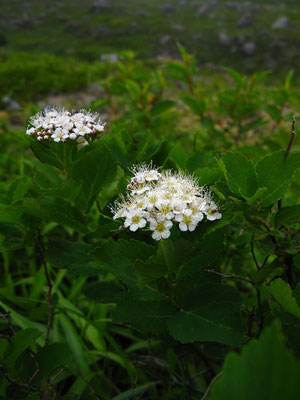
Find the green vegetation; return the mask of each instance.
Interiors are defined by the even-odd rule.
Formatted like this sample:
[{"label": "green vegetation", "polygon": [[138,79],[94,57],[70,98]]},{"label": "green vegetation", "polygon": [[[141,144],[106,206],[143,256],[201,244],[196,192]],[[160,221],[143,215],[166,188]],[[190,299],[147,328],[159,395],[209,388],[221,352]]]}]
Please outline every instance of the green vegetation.
[{"label": "green vegetation", "polygon": [[[299,289],[299,147],[291,128],[296,89],[293,85],[293,74],[289,73],[280,85],[272,88],[264,86],[265,72],[246,76],[230,69],[208,79],[200,75],[195,58],[180,45],[181,61],[171,60],[161,65],[136,61],[132,52],[126,52],[120,55],[117,63],[95,73],[102,88],[102,95],[86,107],[100,111],[109,121],[104,133],[79,150],[75,142],[40,142],[21,131],[11,129],[4,112],[1,121],[1,164],[0,231],[3,272],[0,287],[0,367],[1,371],[0,398],[5,399],[201,399],[294,399],[299,391],[299,322],[300,312]],[[120,227],[120,220],[113,220],[109,205],[125,191],[133,164],[152,161],[155,165],[193,173],[199,184],[211,188],[222,212],[222,219],[200,223],[194,232],[182,232],[174,226],[170,238],[157,242],[152,239],[149,231],[132,232]],[[85,87],[93,67],[91,63],[87,68],[75,67],[70,74],[62,74],[55,90],[66,90],[77,75]],[[37,109],[27,104],[23,110],[12,112],[12,116],[21,113],[28,116]],[[62,65],[58,59],[50,79],[54,83]],[[35,85],[27,98],[41,95],[43,86]],[[57,60],[51,56],[39,60],[40,65],[48,61]],[[25,102],[20,86],[16,91]],[[47,81],[43,73],[37,78]]]},{"label": "green vegetation", "polygon": [[[37,1],[2,0],[0,6],[0,252],[0,399],[7,400],[126,400],[199,400],[293,400],[299,397],[300,337],[300,144],[296,133],[299,129],[299,34],[300,6],[296,0],[266,4],[258,0],[247,2],[170,0],[166,3],[142,0],[97,2],[93,0]],[[153,240],[149,229],[133,231],[123,226],[123,219],[114,219],[110,206],[125,193],[133,166],[143,162],[193,175],[200,186],[209,187],[222,215],[221,219],[200,222],[195,230],[184,232],[174,222],[169,239]],[[87,146],[80,147],[75,141],[58,142],[43,140],[25,134],[29,118],[50,103],[70,109],[84,109],[99,113],[106,129],[91,137]],[[271,26],[281,15],[288,18],[287,28],[273,30]],[[244,43],[255,43],[254,53],[246,56]],[[219,34],[225,32],[230,44],[221,44]],[[238,27],[237,22],[246,17],[245,27]]]},{"label": "green vegetation", "polygon": [[[280,74],[292,68],[296,68],[299,63],[299,37],[300,6],[298,0],[264,3],[259,0],[231,2],[224,0],[216,1],[188,1],[182,6],[178,0],[171,0],[166,3],[158,1],[133,0],[126,2],[119,0],[108,1],[109,6],[105,8],[92,6],[98,2],[93,0],[79,1],[45,1],[33,0],[25,2],[18,0],[2,0],[0,7],[2,17],[0,24],[2,35],[2,47],[5,52],[23,51],[35,54],[50,52],[60,57],[65,56],[98,61],[103,54],[132,50],[136,52],[139,58],[155,57],[159,55],[177,55],[176,42],[180,42],[189,50],[196,53],[198,62],[217,66],[224,65],[246,72],[255,72],[258,65],[262,69],[271,69]],[[281,15],[288,18],[288,25],[283,29],[272,30],[272,25]],[[242,46],[249,42],[255,42],[256,49],[252,56],[246,56]],[[230,40],[230,44],[221,44],[219,34],[226,33]],[[246,18],[250,17],[250,23],[242,23],[240,27],[238,22]]]}]

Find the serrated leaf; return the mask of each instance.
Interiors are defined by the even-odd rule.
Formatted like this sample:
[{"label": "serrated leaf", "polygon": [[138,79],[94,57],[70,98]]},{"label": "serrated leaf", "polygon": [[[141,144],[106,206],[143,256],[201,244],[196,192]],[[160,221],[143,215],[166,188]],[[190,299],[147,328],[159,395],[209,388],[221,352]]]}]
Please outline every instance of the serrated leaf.
[{"label": "serrated leaf", "polygon": [[29,347],[33,345],[36,341],[36,339],[42,334],[38,330],[29,328],[18,331],[10,340],[9,345],[5,352],[6,361],[9,366],[13,365],[18,357]]},{"label": "serrated leaf", "polygon": [[84,220],[82,214],[80,214],[78,210],[73,207],[65,200],[46,195],[45,195],[37,199],[29,197],[24,198],[23,202],[24,212],[27,214],[35,217],[45,221],[51,221],[56,222],[59,224],[66,225],[78,231],[83,232],[87,230],[86,226],[84,224]]},{"label": "serrated leaf", "polygon": [[117,166],[111,153],[105,145],[101,143],[97,143],[80,156],[74,164],[72,170],[72,176],[74,180],[82,183],[82,188],[76,200],[76,204],[84,209],[89,210],[93,202],[96,198],[100,191],[103,191],[113,183],[117,174]]},{"label": "serrated leaf", "polygon": [[102,282],[94,282],[90,284],[85,288],[84,292],[87,297],[97,302],[104,303],[116,303],[121,297],[124,293],[124,288],[117,284],[113,282],[104,281]]},{"label": "serrated leaf", "polygon": [[172,304],[166,301],[137,301],[132,297],[126,294],[118,303],[113,313],[113,317],[114,321],[119,322],[127,323],[131,325],[142,332],[158,334],[166,331],[166,321],[176,310]]},{"label": "serrated leaf", "polygon": [[257,192],[258,186],[257,179],[254,166],[251,161],[247,160],[245,157],[238,153],[226,152],[218,162],[224,174],[227,181],[229,187],[232,192],[245,198],[250,198]]},{"label": "serrated leaf", "polygon": [[138,280],[134,273],[134,267],[137,261],[138,260],[145,261],[153,255],[155,251],[154,247],[135,240],[124,241],[126,240],[120,240],[116,242],[109,240],[102,243],[102,245],[89,254],[93,260],[90,265],[101,270],[110,272],[114,275],[126,285],[130,293],[139,298],[156,300],[163,298],[163,295],[154,287],[149,286],[141,288],[138,287]]},{"label": "serrated leaf", "polygon": [[244,341],[240,316],[240,310],[241,300],[237,291],[232,287],[221,283],[219,278],[215,275],[201,272],[200,268],[198,273],[196,272],[188,279],[178,284],[173,291],[175,300],[182,310],[171,318],[168,322],[168,327],[173,337],[183,343],[199,341],[213,341],[223,343],[232,346],[236,346],[240,344]]},{"label": "serrated leaf", "polygon": [[240,345],[244,340],[243,336],[240,332],[236,332],[235,330],[225,326],[221,323],[219,324],[209,319],[205,318],[195,310],[196,311],[183,311],[177,314],[172,318],[168,320],[168,327],[171,334],[175,339],[183,343],[197,342],[199,341],[210,342],[210,341],[222,343],[234,347]]},{"label": "serrated leaf", "polygon": [[180,146],[176,145],[175,145],[171,151],[169,155],[169,158],[173,160],[178,168],[181,169],[185,169],[186,164],[188,159],[188,155],[187,154]]},{"label": "serrated leaf", "polygon": [[249,400],[258,399],[271,400],[278,399],[293,400],[299,397],[300,386],[300,382],[298,378],[300,371],[300,365],[298,360],[287,350],[278,336],[278,331],[274,326],[266,328],[259,340],[253,340],[244,347],[241,354],[231,353],[227,356],[224,365],[222,374],[216,381],[211,390],[210,400],[221,400],[225,399],[236,400]]},{"label": "serrated leaf", "polygon": [[11,183],[9,190],[9,195],[11,199],[15,202],[21,200],[27,192],[32,181],[32,179],[31,178],[27,176],[23,176],[18,178]]},{"label": "serrated leaf", "polygon": [[267,206],[272,204],[282,198],[292,181],[294,172],[300,167],[300,154],[293,153],[286,157],[286,151],[281,150],[266,156],[257,163],[256,169],[259,187],[266,187],[267,191],[263,195],[261,200],[262,206]]},{"label": "serrated leaf", "polygon": [[275,217],[275,227],[278,228],[282,225],[293,225],[300,221],[300,205],[296,205],[294,206],[290,206],[284,207],[278,210]]},{"label": "serrated leaf", "polygon": [[165,100],[157,102],[153,107],[152,106],[151,113],[152,117],[156,117],[172,108],[176,105],[176,102],[174,101],[168,100]]},{"label": "serrated leaf", "polygon": [[300,309],[297,303],[295,298],[293,297],[293,293],[289,285],[281,279],[277,279],[271,283],[268,290],[268,291],[276,301],[283,309],[285,311],[293,315],[298,318],[300,318]]},{"label": "serrated leaf", "polygon": [[197,101],[194,97],[188,96],[186,96],[182,98],[182,100],[196,115],[201,116],[202,116],[205,110],[206,105],[204,99],[198,100]]},{"label": "serrated leaf", "polygon": [[36,360],[39,370],[33,381],[35,384],[43,379],[51,376],[51,374],[57,373],[59,368],[67,367],[72,365],[73,354],[70,348],[67,344],[63,343],[55,343],[45,346],[39,350],[36,356]]},{"label": "serrated leaf", "polygon": [[219,168],[213,167],[211,168],[208,167],[204,168],[199,168],[195,170],[194,175],[200,179],[198,181],[200,186],[210,185],[215,182],[219,180],[222,175],[222,174]]},{"label": "serrated leaf", "polygon": [[83,242],[73,242],[61,239],[55,240],[49,242],[45,255],[46,260],[50,262],[54,267],[59,268],[64,268],[68,269],[78,275],[87,276],[94,276],[99,275],[99,270],[96,268],[94,268],[89,264],[91,260],[89,253],[93,248],[91,245]]}]

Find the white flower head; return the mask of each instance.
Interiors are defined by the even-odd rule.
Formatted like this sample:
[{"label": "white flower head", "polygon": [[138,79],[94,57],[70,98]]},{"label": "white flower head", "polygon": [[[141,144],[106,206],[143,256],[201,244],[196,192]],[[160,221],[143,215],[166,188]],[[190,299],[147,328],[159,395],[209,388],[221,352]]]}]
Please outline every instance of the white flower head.
[{"label": "white flower head", "polygon": [[147,222],[146,221],[143,217],[145,214],[140,210],[132,210],[127,213],[126,218],[124,225],[125,227],[129,227],[131,231],[135,232],[137,229],[145,227]]},{"label": "white flower head", "polygon": [[63,142],[67,140],[75,141],[78,137],[82,137],[85,139],[81,143],[88,144],[87,139],[93,135],[104,130],[104,124],[101,122],[100,117],[97,113],[91,113],[90,111],[82,110],[75,112],[71,112],[64,109],[60,109],[52,107],[46,107],[39,113],[29,119],[29,125],[25,133],[30,136],[36,136],[38,141],[47,140],[45,141]]},{"label": "white flower head", "polygon": [[215,202],[213,202],[211,191],[207,188],[199,187],[196,180],[193,176],[179,172],[175,173],[169,170],[158,172],[159,168],[154,167],[152,163],[134,166],[132,170],[133,176],[127,187],[128,192],[121,202],[112,207],[112,211],[114,215],[113,219],[124,218],[124,226],[135,232],[140,228],[148,226],[152,232],[152,238],[156,240],[166,239],[170,236],[172,225],[177,224],[181,231],[194,231],[199,223],[205,218],[211,221],[222,217]]}]

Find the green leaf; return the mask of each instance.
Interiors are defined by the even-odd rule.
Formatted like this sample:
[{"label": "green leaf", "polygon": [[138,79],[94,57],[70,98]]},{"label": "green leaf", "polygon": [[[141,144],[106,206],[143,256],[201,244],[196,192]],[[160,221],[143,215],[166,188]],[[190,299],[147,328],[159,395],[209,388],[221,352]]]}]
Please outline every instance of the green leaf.
[{"label": "green leaf", "polygon": [[229,187],[232,192],[245,198],[251,198],[256,192],[258,188],[257,179],[254,166],[251,161],[247,160],[245,157],[238,153],[227,152],[222,156],[221,160],[218,160],[219,165],[222,170],[224,174]]},{"label": "green leaf", "polygon": [[300,167],[300,154],[295,153],[289,154],[287,158],[285,150],[281,150],[268,155],[260,160],[256,166],[256,170],[258,179],[258,183],[260,187],[266,187],[267,191],[263,195],[261,201],[263,206],[268,206],[282,198],[292,181],[294,172]]},{"label": "green leaf", "polygon": [[204,273],[200,271],[177,285],[173,292],[176,303],[181,309],[181,311],[168,320],[168,327],[173,337],[183,343],[193,342],[197,341],[218,342],[232,346],[237,346],[245,340],[243,335],[240,314],[240,309],[241,301],[238,292],[231,286],[220,283],[219,277],[212,274]]},{"label": "green leaf", "polygon": [[176,102],[174,101],[168,100],[164,100],[156,103],[151,110],[151,113],[152,117],[156,117],[161,114],[167,111],[172,108],[176,105]]},{"label": "green leaf", "polygon": [[106,146],[101,143],[101,141],[93,146],[91,144],[86,152],[81,155],[73,165],[72,174],[73,179],[78,182],[82,182],[82,187],[76,202],[80,207],[86,210],[89,210],[100,191],[107,190],[114,181],[117,174],[117,166],[111,153]]},{"label": "green leaf", "polygon": [[110,240],[103,242],[100,247],[99,247],[89,254],[93,260],[90,265],[101,270],[110,272],[126,285],[130,293],[138,298],[155,300],[163,298],[163,295],[154,287],[149,286],[141,288],[138,287],[138,279],[134,272],[134,267],[137,261],[137,260],[146,261],[153,255],[155,250],[154,247],[142,242],[134,240],[125,241],[125,240],[114,241]]},{"label": "green leaf", "polygon": [[171,334],[175,339],[183,343],[196,342],[200,341],[209,342],[219,342],[234,347],[238,346],[245,340],[240,332],[236,332],[235,329],[226,326],[222,323],[217,323],[212,320],[204,317],[196,310],[194,311],[183,311],[177,314],[172,318],[168,320],[168,327]]},{"label": "green leaf", "polygon": [[37,199],[28,197],[23,199],[23,205],[25,213],[45,221],[52,221],[62,225],[66,225],[78,231],[83,232],[87,230],[82,214],[80,214],[78,210],[73,207],[66,201],[62,199],[46,195]]},{"label": "green leaf", "polygon": [[268,291],[276,301],[283,309],[285,311],[295,316],[295,317],[300,318],[300,309],[295,298],[293,297],[293,293],[289,285],[281,279],[277,279],[271,283],[268,290]]},{"label": "green leaf", "polygon": [[150,333],[159,334],[166,331],[166,321],[176,310],[174,306],[166,301],[138,301],[129,295],[125,295],[118,303],[113,313],[113,321],[127,323],[130,325],[143,332]]},{"label": "green leaf", "polygon": [[132,99],[132,100],[137,101],[138,101],[141,95],[141,90],[139,86],[135,81],[127,79],[125,82],[125,84],[126,88]]},{"label": "green leaf", "polygon": [[104,303],[116,303],[124,293],[124,288],[113,282],[109,282],[105,281],[103,282],[95,282],[90,284],[85,288],[84,292],[87,297],[97,302]]},{"label": "green leaf", "polygon": [[77,143],[69,141],[65,142],[60,142],[58,143],[54,142],[48,143],[43,141],[39,142],[33,137],[31,145],[31,148],[35,156],[42,162],[46,164],[51,165],[65,172],[69,172],[72,166],[73,160],[75,159],[77,152]]},{"label": "green leaf", "polygon": [[188,160],[188,156],[186,152],[180,146],[176,145],[175,145],[171,151],[169,155],[169,158],[173,160],[175,163],[177,168],[181,169],[185,169],[186,164]]},{"label": "green leaf", "polygon": [[293,225],[300,221],[300,205],[296,205],[294,206],[289,206],[279,209],[275,217],[275,227],[279,229],[281,225]]},{"label": "green leaf", "polygon": [[67,241],[63,239],[55,240],[49,242],[47,249],[45,253],[46,260],[51,263],[54,267],[61,268],[66,268],[78,275],[85,276],[94,276],[99,275],[99,270],[93,267],[89,264],[91,260],[89,253],[92,249],[92,245],[82,242],[75,242]]},{"label": "green leaf", "polygon": [[300,389],[300,383],[299,379],[300,369],[299,361],[290,353],[287,350],[279,338],[277,329],[273,326],[266,329],[262,334],[259,340],[253,340],[244,347],[241,354],[231,353],[227,356],[224,365],[222,374],[216,381],[211,390],[210,400],[221,400],[225,399],[236,400],[251,400],[256,399],[273,400],[277,399],[292,400],[298,398]]},{"label": "green leaf", "polygon": [[183,82],[188,83],[188,77],[187,79],[188,71],[185,65],[178,61],[172,61],[167,63],[168,72],[168,76]]},{"label": "green leaf", "polygon": [[188,96],[186,96],[182,98],[182,101],[197,115],[201,117],[203,114],[205,110],[206,106],[204,99],[198,100],[197,101],[194,97]]},{"label": "green leaf", "polygon": [[145,393],[150,389],[161,383],[160,381],[154,381],[152,382],[148,382],[148,383],[136,386],[117,395],[112,398],[112,400],[129,400],[131,397],[132,399],[137,396],[141,397],[139,396],[144,396]]},{"label": "green leaf", "polygon": [[27,192],[32,181],[31,177],[26,176],[22,176],[13,181],[9,189],[9,194],[10,198],[12,198],[14,202],[21,200]]},{"label": "green leaf", "polygon": [[74,359],[76,360],[80,368],[81,372],[85,375],[89,376],[90,372],[89,366],[86,358],[87,354],[87,351],[85,347],[82,339],[75,329],[73,324],[67,316],[61,313],[57,316],[63,330],[65,338],[73,354]]},{"label": "green leaf", "polygon": [[219,180],[222,175],[222,174],[219,168],[213,167],[211,168],[207,167],[205,168],[199,168],[195,170],[194,175],[199,178],[199,185],[201,186],[210,185],[215,182]]},{"label": "green leaf", "polygon": [[10,340],[9,345],[5,352],[6,361],[8,365],[12,366],[20,355],[29,347],[36,343],[36,339],[42,334],[38,330],[29,328],[18,331]]},{"label": "green leaf", "polygon": [[73,354],[70,348],[67,344],[63,343],[54,343],[40,349],[39,349],[36,360],[39,370],[38,374],[35,377],[33,382],[36,383],[47,377],[49,377],[53,374],[58,372],[58,369],[68,366],[72,365]]}]

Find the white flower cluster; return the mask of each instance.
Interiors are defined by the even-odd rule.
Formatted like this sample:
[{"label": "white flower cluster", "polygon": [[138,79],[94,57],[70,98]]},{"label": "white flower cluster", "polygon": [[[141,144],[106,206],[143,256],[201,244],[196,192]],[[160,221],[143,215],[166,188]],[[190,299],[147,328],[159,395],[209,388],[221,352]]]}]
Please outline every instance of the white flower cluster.
[{"label": "white flower cluster", "polygon": [[218,210],[216,203],[212,200],[212,194],[210,190],[206,188],[198,186],[196,179],[180,172],[174,173],[169,170],[159,172],[151,163],[150,165],[142,164],[135,166],[132,171],[134,175],[127,187],[129,191],[126,198],[123,198],[121,202],[117,201],[111,209],[114,214],[114,219],[121,218],[125,220],[124,225],[134,232],[141,228],[145,228],[147,225],[152,232],[152,238],[156,240],[167,239],[170,235],[170,230],[175,223],[178,223],[180,231],[194,231],[200,221],[205,218],[211,221],[222,218],[222,215]]},{"label": "white flower cluster", "polygon": [[49,107],[29,119],[29,126],[26,132],[27,135],[37,136],[36,137],[38,141],[46,140],[47,141],[64,142],[68,139],[75,140],[80,143],[85,142],[86,138],[104,130],[104,125],[101,121],[99,115],[85,110],[81,110],[77,112],[70,112],[66,110]]}]

